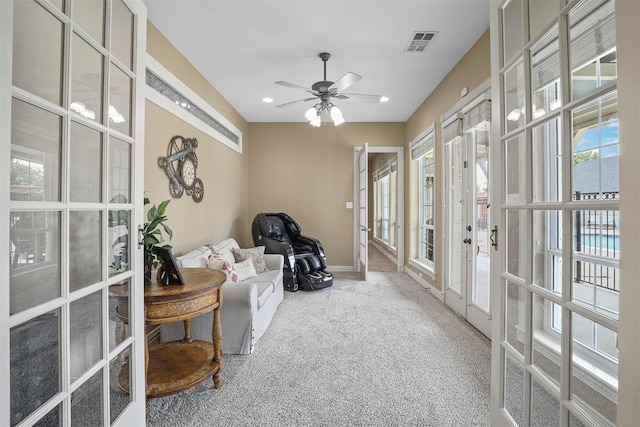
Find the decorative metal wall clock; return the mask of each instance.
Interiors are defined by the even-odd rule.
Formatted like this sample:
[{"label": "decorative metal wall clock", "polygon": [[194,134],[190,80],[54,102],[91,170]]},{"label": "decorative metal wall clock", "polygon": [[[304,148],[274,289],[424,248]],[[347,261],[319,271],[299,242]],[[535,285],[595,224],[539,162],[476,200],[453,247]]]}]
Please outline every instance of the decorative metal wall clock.
[{"label": "decorative metal wall clock", "polygon": [[180,198],[186,192],[187,195],[192,197],[195,202],[199,202],[203,199],[204,193],[204,185],[201,179],[196,176],[196,172],[198,161],[195,151],[197,147],[198,143],[196,138],[185,138],[181,136],[174,136],[170,141],[166,157],[160,157],[157,164],[164,169],[170,180],[169,188],[171,195],[175,198]]}]

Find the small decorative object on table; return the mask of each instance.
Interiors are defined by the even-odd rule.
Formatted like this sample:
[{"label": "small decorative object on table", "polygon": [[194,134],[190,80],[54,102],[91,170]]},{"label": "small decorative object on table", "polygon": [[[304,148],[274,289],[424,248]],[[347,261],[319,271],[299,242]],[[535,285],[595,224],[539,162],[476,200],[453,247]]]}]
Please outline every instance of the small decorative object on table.
[{"label": "small decorative object on table", "polygon": [[166,286],[173,284],[184,285],[184,280],[176,261],[175,257],[174,257],[170,246],[166,245],[166,246],[155,246],[156,255],[162,260],[162,265],[158,268],[157,277],[157,282]]}]

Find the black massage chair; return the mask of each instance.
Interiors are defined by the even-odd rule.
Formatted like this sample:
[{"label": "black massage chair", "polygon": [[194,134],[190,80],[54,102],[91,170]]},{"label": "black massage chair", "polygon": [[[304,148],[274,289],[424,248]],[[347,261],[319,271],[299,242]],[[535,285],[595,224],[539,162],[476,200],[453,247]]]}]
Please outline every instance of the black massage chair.
[{"label": "black massage chair", "polygon": [[325,270],[327,266],[325,253],[321,242],[313,238],[301,235],[301,230],[298,224],[288,215],[284,213],[260,213],[253,219],[252,230],[253,239],[256,246],[265,246],[265,253],[283,254],[284,258],[284,288],[289,291],[294,292],[300,289],[308,291],[316,290],[332,286],[333,282],[333,275]]}]

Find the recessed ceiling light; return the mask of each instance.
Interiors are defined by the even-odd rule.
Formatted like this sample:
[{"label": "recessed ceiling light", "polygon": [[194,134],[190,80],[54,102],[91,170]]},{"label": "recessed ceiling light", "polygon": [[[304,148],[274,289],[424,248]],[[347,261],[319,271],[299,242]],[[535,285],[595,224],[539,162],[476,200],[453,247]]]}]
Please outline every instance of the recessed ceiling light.
[{"label": "recessed ceiling light", "polygon": [[389,100],[389,98],[385,96],[383,96],[380,98],[380,102],[388,102]]},{"label": "recessed ceiling light", "polygon": [[263,102],[268,103],[272,103],[274,100],[272,98],[266,97],[262,99]]}]

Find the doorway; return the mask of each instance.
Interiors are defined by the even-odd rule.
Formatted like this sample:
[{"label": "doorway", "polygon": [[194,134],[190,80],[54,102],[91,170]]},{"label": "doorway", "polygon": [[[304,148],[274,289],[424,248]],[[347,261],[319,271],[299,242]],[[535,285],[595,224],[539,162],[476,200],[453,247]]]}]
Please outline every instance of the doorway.
[{"label": "doorway", "polygon": [[[403,161],[403,147],[374,147],[366,145],[354,148],[354,198],[356,202],[354,208],[354,268],[365,281],[367,271],[403,271],[403,214],[404,210]],[[370,262],[374,269],[370,269]]]},{"label": "doorway", "polygon": [[443,133],[445,164],[445,254],[445,303],[466,319],[487,337],[491,336],[489,261],[491,256],[490,233],[489,174],[490,104],[486,93],[483,93],[445,122]]}]

